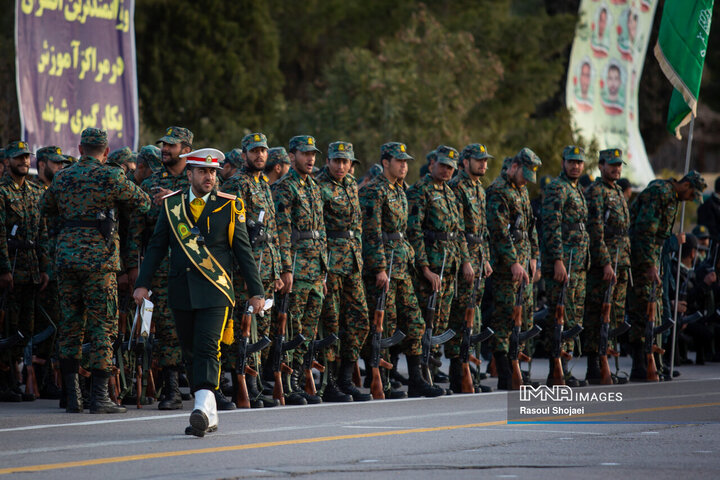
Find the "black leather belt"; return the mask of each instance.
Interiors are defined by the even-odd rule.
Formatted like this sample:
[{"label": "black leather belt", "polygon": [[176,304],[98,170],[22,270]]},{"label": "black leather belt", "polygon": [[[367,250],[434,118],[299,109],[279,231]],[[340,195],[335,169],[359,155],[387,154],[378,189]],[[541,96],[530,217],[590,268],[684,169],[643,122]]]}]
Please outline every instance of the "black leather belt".
[{"label": "black leather belt", "polygon": [[80,227],[81,228],[99,228],[99,220],[95,219],[96,220],[85,220],[71,219],[65,221],[63,226],[66,228]]},{"label": "black leather belt", "polygon": [[585,224],[583,223],[572,223],[568,224],[563,224],[563,226],[562,227],[564,231],[580,231],[582,232],[586,230]]},{"label": "black leather belt", "polygon": [[401,232],[382,232],[382,240],[385,244],[389,241],[401,240],[405,238],[405,235]]},{"label": "black leather belt", "polygon": [[22,240],[14,238],[8,238],[7,243],[8,249],[26,250],[35,249],[35,243],[30,240]]},{"label": "black leather belt", "polygon": [[618,237],[628,237],[629,235],[629,230],[625,229],[615,228],[609,227],[605,227],[604,232],[605,237],[609,238]]},{"label": "black leather belt", "polygon": [[465,233],[465,237],[468,244],[480,244],[484,241],[481,235],[477,235],[469,233]]},{"label": "black leather belt", "polygon": [[426,230],[424,233],[425,240],[434,241],[449,241],[456,240],[460,238],[460,234],[457,232],[439,232]]},{"label": "black leather belt", "polygon": [[326,232],[328,239],[338,239],[342,238],[346,239],[350,239],[358,237],[355,231],[349,230],[350,231],[332,230],[327,230]]},{"label": "black leather belt", "polygon": [[291,239],[293,242],[299,240],[310,239],[314,239],[316,240],[321,238],[320,231],[316,230],[303,231],[297,230],[293,230],[291,234]]}]

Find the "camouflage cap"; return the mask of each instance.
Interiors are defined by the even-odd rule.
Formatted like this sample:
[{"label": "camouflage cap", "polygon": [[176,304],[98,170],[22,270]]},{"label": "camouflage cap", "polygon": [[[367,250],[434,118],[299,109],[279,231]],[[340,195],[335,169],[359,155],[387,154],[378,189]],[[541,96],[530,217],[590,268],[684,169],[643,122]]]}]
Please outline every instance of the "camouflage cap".
[{"label": "camouflage cap", "polygon": [[184,143],[192,147],[193,137],[193,133],[188,129],[183,127],[171,126],[166,131],[164,136],[158,139],[156,143],[161,143],[173,144]]},{"label": "camouflage cap", "polygon": [[299,135],[291,138],[289,142],[289,151],[300,150],[298,151],[305,152],[314,151],[320,153],[320,150],[316,146],[316,142],[314,137],[309,135]]},{"label": "camouflage cap", "polygon": [[407,149],[405,144],[398,142],[389,142],[381,145],[381,156],[389,155],[394,158],[402,160],[413,160],[413,157],[407,153]]},{"label": "camouflage cap", "polygon": [[246,152],[254,148],[261,147],[268,148],[267,140],[266,136],[262,133],[252,133],[244,136],[241,142],[241,146],[242,150]]},{"label": "camouflage cap", "polygon": [[352,161],[355,161],[353,145],[351,143],[342,141],[338,141],[329,144],[328,151],[328,159],[337,158],[341,158],[348,159]]},{"label": "camouflage cap", "polygon": [[622,157],[622,150],[615,148],[611,149],[606,149],[599,152],[599,162],[604,163],[609,165],[620,164],[625,164]]},{"label": "camouflage cap", "polygon": [[707,184],[698,171],[694,170],[690,170],[680,181],[683,182],[689,182],[694,191],[695,196],[694,201],[701,204],[703,201],[702,192],[707,188]]},{"label": "camouflage cap", "polygon": [[47,146],[41,148],[37,150],[36,155],[38,161],[52,162],[57,163],[68,163],[67,159],[63,156],[61,148],[56,146]]},{"label": "camouflage cap", "polygon": [[107,145],[108,141],[107,132],[103,130],[93,127],[89,127],[82,131],[81,136],[81,144],[91,146],[98,146]]},{"label": "camouflage cap", "polygon": [[13,141],[8,144],[5,149],[5,156],[10,159],[19,156],[27,154],[31,154],[27,143],[23,141]]},{"label": "camouflage cap", "polygon": [[583,147],[573,145],[569,145],[564,148],[562,154],[563,161],[574,160],[585,162],[585,153]]},{"label": "camouflage cap", "polygon": [[523,168],[523,177],[529,182],[535,183],[537,179],[536,173],[538,169],[542,164],[540,158],[530,149],[524,146],[516,155],[513,160],[513,161],[521,164]]},{"label": "camouflage cap", "polygon": [[266,163],[266,167],[271,168],[278,164],[284,164],[289,165],[291,162],[287,152],[284,147],[273,147],[268,150],[268,159]]},{"label": "camouflage cap", "polygon": [[128,147],[123,147],[123,148],[115,150],[108,155],[107,163],[116,164],[114,165],[120,166],[125,165],[129,163],[137,161],[137,155]]},{"label": "camouflage cap", "polygon": [[428,164],[437,160],[437,155],[436,150],[432,150],[426,154],[426,160]]},{"label": "camouflage cap", "polygon": [[242,150],[238,148],[235,148],[232,150],[224,153],[225,156],[224,163],[228,163],[235,168],[242,168],[244,161],[242,157]]},{"label": "camouflage cap", "polygon": [[64,155],[62,156],[66,159],[66,163],[71,164],[77,162],[77,158],[71,155],[62,154]]},{"label": "camouflage cap", "polygon": [[485,159],[494,158],[494,156],[490,155],[485,145],[478,143],[474,143],[468,145],[464,147],[461,153],[461,159],[464,160],[470,158],[481,159],[479,160]]},{"label": "camouflage cap", "polygon": [[377,177],[383,174],[383,169],[382,165],[376,163],[372,165],[366,174],[366,176],[370,179],[376,178]]},{"label": "camouflage cap", "polygon": [[455,169],[457,169],[457,162],[459,158],[459,154],[457,150],[451,147],[444,145],[440,145],[435,149],[438,163],[450,166]]},{"label": "camouflage cap", "polygon": [[692,233],[695,236],[699,239],[705,239],[710,238],[710,235],[709,230],[706,226],[702,225],[698,225],[693,228]]},{"label": "camouflage cap", "polygon": [[146,164],[153,172],[161,171],[161,150],[157,146],[153,145],[146,145],[140,149],[137,155],[137,162],[142,164]]},{"label": "camouflage cap", "polygon": [[501,172],[505,172],[508,170],[514,159],[514,157],[505,157],[502,164],[501,171]]},{"label": "camouflage cap", "polygon": [[549,175],[545,175],[540,178],[539,185],[540,189],[543,190],[551,183],[552,179],[553,178]]}]

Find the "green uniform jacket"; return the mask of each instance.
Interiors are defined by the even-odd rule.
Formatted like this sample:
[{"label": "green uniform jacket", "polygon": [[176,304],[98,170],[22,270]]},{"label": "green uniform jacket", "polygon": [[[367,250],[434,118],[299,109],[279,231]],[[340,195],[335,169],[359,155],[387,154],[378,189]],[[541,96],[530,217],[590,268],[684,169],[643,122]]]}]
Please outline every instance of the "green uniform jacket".
[{"label": "green uniform jacket", "polygon": [[[167,215],[163,208],[149,243],[136,283],[136,287],[150,288],[154,272],[158,268],[170,249],[170,265],[168,283],[168,304],[172,309],[187,310],[202,309],[214,307],[231,306],[228,298],[204,276],[185,254],[172,231]],[[213,190],[197,222],[193,222],[199,229],[209,251],[228,274],[234,271],[233,256],[237,262],[241,274],[248,288],[249,297],[264,295],[264,290],[259,277],[249,242],[244,219],[244,211],[239,204],[237,209],[242,211],[236,220],[231,248],[228,230],[232,219],[233,211],[231,203],[236,201],[234,195],[220,194]],[[178,191],[165,198],[175,195],[183,195],[186,211],[191,215],[188,200],[188,190]]]},{"label": "green uniform jacket", "polygon": [[621,189],[617,184],[611,184],[600,177],[586,189],[586,196],[588,208],[588,220],[587,227],[590,238],[590,252],[592,266],[600,268],[610,263],[614,268],[615,255],[618,251],[618,267],[625,268],[630,266],[630,243],[628,233],[630,222],[629,210]]},{"label": "green uniform jacket", "polygon": [[479,273],[481,266],[480,261],[490,261],[486,215],[486,196],[480,180],[473,181],[465,171],[461,171],[448,183],[459,201],[458,205],[463,216],[466,236],[472,234],[472,240],[466,237],[472,268]]},{"label": "green uniform jacket", "polygon": [[631,229],[631,249],[632,267],[636,275],[640,275],[653,266],[659,267],[660,254],[665,240],[671,236],[679,201],[671,180],[653,180],[634,201],[630,207]]}]

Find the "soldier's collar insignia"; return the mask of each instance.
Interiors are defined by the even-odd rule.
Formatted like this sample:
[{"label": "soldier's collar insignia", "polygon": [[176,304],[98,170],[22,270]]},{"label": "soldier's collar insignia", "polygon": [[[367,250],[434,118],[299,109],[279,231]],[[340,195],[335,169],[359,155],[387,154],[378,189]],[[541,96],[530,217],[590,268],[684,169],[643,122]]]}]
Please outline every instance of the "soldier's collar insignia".
[{"label": "soldier's collar insignia", "polygon": [[210,200],[212,201],[216,201],[216,199],[215,195],[211,195]]},{"label": "soldier's collar insignia", "polygon": [[268,177],[264,174],[262,174],[262,177],[265,182],[268,182],[269,181]]}]

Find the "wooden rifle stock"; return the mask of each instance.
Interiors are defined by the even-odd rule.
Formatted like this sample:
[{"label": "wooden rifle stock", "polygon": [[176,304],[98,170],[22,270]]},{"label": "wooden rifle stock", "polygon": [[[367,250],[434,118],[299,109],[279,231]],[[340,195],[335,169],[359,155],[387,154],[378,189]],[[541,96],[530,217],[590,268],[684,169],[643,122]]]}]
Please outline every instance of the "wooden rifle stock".
[{"label": "wooden rifle stock", "polygon": [[[385,400],[384,389],[379,369],[379,367],[388,368],[387,366],[381,365],[383,361],[380,357],[380,363],[376,365],[371,366],[371,373],[372,377],[371,382],[371,394],[374,400]],[[373,326],[373,330],[372,334],[377,341],[381,338],[383,329],[384,314],[384,310],[376,309],[374,313]],[[386,363],[392,370],[392,365]]]},{"label": "wooden rifle stock", "polygon": [[[246,367],[245,358],[239,358],[238,363],[241,368],[236,371],[236,378],[237,388],[235,402],[238,408],[251,408],[245,374],[247,370],[242,367]],[[251,314],[247,311],[242,315],[240,328],[242,337],[243,338],[239,341],[244,343],[246,347],[251,333]],[[240,355],[245,355],[245,349],[241,349]]]},{"label": "wooden rifle stock", "polygon": [[[556,355],[553,355],[553,368],[551,380],[551,385],[565,385],[564,375],[562,365],[561,356],[562,347],[560,343],[560,348]],[[564,323],[565,305],[560,303],[556,305],[555,312],[556,331],[555,335],[561,335],[562,329]],[[558,345],[554,346],[557,350]],[[555,342],[558,342],[557,338]],[[560,338],[559,342],[561,342]]]},{"label": "wooden rifle stock", "polygon": [[357,360],[354,364],[353,372],[352,377],[353,384],[358,388],[362,386],[360,367],[359,367]]},{"label": "wooden rifle stock", "polygon": [[[282,375],[284,373],[291,374],[293,370],[284,362],[280,359],[275,359],[278,363],[278,368],[273,369],[274,380],[273,397],[281,405],[285,405],[284,388],[283,390]],[[277,317],[278,325],[278,333],[275,338],[276,343],[275,348],[280,349],[280,354],[282,357],[282,344],[284,340],[287,321],[287,312],[278,311]]]},{"label": "wooden rifle stock", "polygon": [[[462,358],[461,383],[461,389],[462,393],[475,393],[475,390],[469,366],[469,344],[467,355],[463,355],[467,358]],[[465,331],[462,337],[469,339],[472,334],[473,325],[474,325],[475,310],[474,305],[468,305],[465,311]]]},{"label": "wooden rifle stock", "polygon": [[[511,361],[511,368],[512,372],[511,377],[511,386],[512,390],[519,390],[521,385],[523,385],[522,375],[519,364],[519,358],[513,358]],[[513,313],[512,318],[514,327],[513,328],[517,333],[519,335],[522,325],[522,313],[523,309],[522,304],[518,305],[516,304],[513,308]],[[518,295],[522,296],[522,290]],[[516,334],[514,333],[510,335]]]},{"label": "wooden rifle stock", "polygon": [[[606,341],[601,340],[601,351],[597,352],[599,353],[601,380],[601,385],[609,385],[613,384],[607,355],[609,352]],[[602,323],[606,326],[602,327],[607,331],[610,321],[610,315],[611,307],[610,303],[603,302],[601,309],[601,313]],[[602,351],[603,345],[604,347],[604,351]]]},{"label": "wooden rifle stock", "polygon": [[653,334],[656,312],[656,303],[654,298],[654,294],[651,294],[652,301],[648,301],[647,312],[647,321],[649,326],[646,330],[650,338],[645,338],[646,344],[648,341],[651,347],[648,352],[646,348],[647,368],[647,381],[651,381],[655,382],[659,381],[659,377],[654,357],[654,350],[652,347],[654,341]]},{"label": "wooden rifle stock", "polygon": [[25,393],[30,394],[34,396],[34,398],[39,398],[40,395],[36,376],[32,359],[26,367],[26,386]]}]

